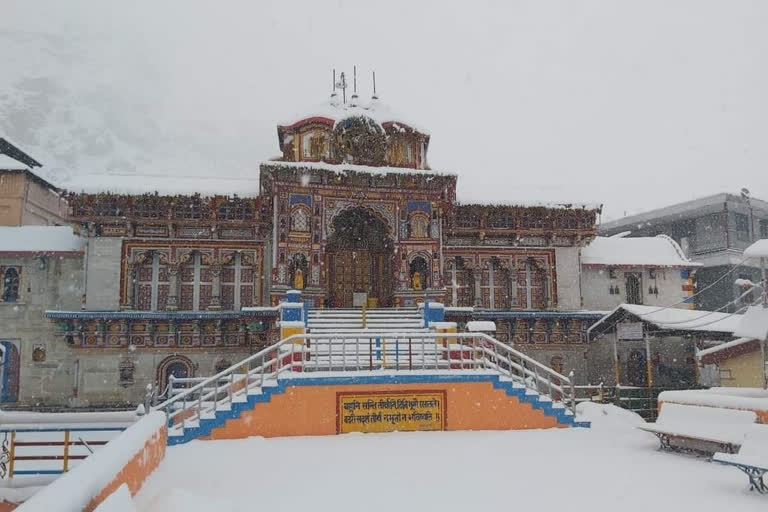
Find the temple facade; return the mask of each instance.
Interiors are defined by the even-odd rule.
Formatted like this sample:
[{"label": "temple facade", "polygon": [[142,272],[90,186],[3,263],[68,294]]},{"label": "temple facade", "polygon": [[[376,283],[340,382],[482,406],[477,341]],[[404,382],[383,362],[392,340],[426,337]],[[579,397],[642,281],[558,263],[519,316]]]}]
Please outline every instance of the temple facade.
[{"label": "temple facade", "polygon": [[[280,156],[261,164],[259,175],[235,180],[213,180],[199,185],[179,180],[137,180],[125,185],[107,177],[87,177],[68,190],[69,220],[85,239],[82,309],[47,311],[55,329],[54,343],[64,343],[70,355],[64,363],[74,382],[101,382],[98,386],[77,385],[78,397],[65,397],[71,405],[98,405],[140,402],[150,381],[161,393],[171,376],[211,375],[278,339],[276,306],[290,289],[301,289],[303,299],[315,308],[412,307],[428,299],[445,303],[448,318],[462,324],[473,319],[495,319],[500,341],[514,343],[556,369],[585,370],[586,328],[602,316],[585,310],[580,285],[580,250],[595,237],[599,206],[553,204],[461,204],[456,201],[457,174],[433,169],[428,165],[429,132],[394,113],[375,96],[364,105],[354,96],[346,104],[335,95],[327,102],[277,128]],[[63,398],[38,398],[60,404]]]}]

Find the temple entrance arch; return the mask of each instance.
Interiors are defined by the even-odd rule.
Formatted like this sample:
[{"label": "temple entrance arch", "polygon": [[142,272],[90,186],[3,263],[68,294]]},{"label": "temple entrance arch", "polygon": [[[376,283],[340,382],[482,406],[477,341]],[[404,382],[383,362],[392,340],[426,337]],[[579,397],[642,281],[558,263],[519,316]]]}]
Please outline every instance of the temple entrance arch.
[{"label": "temple entrance arch", "polygon": [[364,207],[355,207],[339,213],[332,221],[332,234],[326,247],[327,268],[329,269],[329,294],[330,304],[334,307],[353,307],[354,293],[366,293],[373,303],[379,306],[389,306],[392,301],[392,270],[394,246],[385,222],[372,212]]}]

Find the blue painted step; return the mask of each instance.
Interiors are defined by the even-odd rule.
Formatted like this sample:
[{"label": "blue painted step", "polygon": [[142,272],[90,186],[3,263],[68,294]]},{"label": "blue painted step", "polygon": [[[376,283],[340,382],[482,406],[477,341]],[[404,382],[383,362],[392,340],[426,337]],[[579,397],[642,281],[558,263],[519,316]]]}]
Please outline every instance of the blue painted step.
[{"label": "blue painted step", "polygon": [[272,394],[282,394],[290,386],[389,384],[449,382],[491,382],[494,388],[504,390],[508,396],[517,397],[521,402],[530,404],[535,409],[541,410],[548,416],[556,418],[559,424],[571,427],[590,428],[590,422],[579,422],[562,407],[555,407],[550,399],[543,399],[539,394],[527,393],[527,389],[515,386],[511,381],[501,379],[496,375],[378,375],[360,377],[324,377],[280,380],[276,386],[263,386],[261,394],[248,395],[246,401],[233,403],[228,411],[218,410],[213,418],[199,420],[199,426],[185,428],[183,435],[168,436],[168,445],[182,444],[201,437],[209,436],[214,428],[222,426],[229,420],[239,418],[243,410],[251,410],[259,403],[270,402]]}]

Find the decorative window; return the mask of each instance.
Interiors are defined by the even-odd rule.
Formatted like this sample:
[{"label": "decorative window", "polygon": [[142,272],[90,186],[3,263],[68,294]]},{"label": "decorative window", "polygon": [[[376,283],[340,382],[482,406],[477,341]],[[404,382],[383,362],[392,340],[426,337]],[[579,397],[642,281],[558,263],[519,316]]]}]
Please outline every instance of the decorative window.
[{"label": "decorative window", "polygon": [[235,198],[230,200],[218,207],[218,218],[222,220],[247,220],[253,218],[253,209],[249,202]]},{"label": "decorative window", "polygon": [[480,281],[480,291],[482,295],[481,300],[483,307],[494,310],[505,310],[509,308],[510,304],[510,287],[512,283],[510,279],[510,273],[505,269],[497,258],[493,258],[484,264],[482,270],[478,274]]},{"label": "decorative window", "polygon": [[579,225],[578,218],[574,215],[569,214],[558,217],[555,221],[556,227],[562,229],[577,229]]},{"label": "decorative window", "polygon": [[255,289],[254,279],[256,274],[256,266],[255,268],[253,257],[239,252],[234,254],[222,267],[221,282],[221,304],[223,309],[228,310],[238,310],[242,307],[252,306]]},{"label": "decorative window", "polygon": [[540,229],[544,227],[544,219],[538,214],[532,212],[528,212],[523,215],[522,223],[522,227],[529,229]]},{"label": "decorative window", "polygon": [[193,311],[206,310],[211,301],[212,291],[212,276],[208,258],[199,252],[195,251],[185,260],[181,267],[180,274],[181,293],[180,294],[180,304],[182,310]]},{"label": "decorative window", "polygon": [[135,212],[136,216],[145,218],[158,219],[167,217],[167,202],[156,197],[142,197],[137,199],[135,206]]},{"label": "decorative window", "polygon": [[135,364],[129,359],[123,359],[119,364],[118,371],[119,369],[119,384],[122,386],[131,386],[134,382]]},{"label": "decorative window", "polygon": [[457,226],[460,228],[480,228],[480,217],[476,215],[470,214],[468,215],[460,215],[456,217]]},{"label": "decorative window", "polygon": [[411,141],[400,139],[401,140],[396,140],[392,143],[390,153],[390,164],[396,166],[409,166],[415,164],[414,153],[414,146]]},{"label": "decorative window", "polygon": [[3,302],[15,302],[19,299],[20,279],[20,275],[21,267],[0,267],[0,274],[3,278],[2,299]]},{"label": "decorative window", "polygon": [[195,220],[201,219],[207,216],[207,208],[203,203],[203,199],[198,196],[180,199],[174,206],[174,217],[178,219]]},{"label": "decorative window", "polygon": [[720,379],[725,380],[729,380],[733,378],[732,376],[731,369],[723,368],[719,368],[719,373]]},{"label": "decorative window", "polygon": [[137,256],[130,285],[134,287],[134,302],[137,310],[165,310],[167,306],[167,300],[170,280],[166,256],[156,251],[152,250]]},{"label": "decorative window", "polygon": [[304,159],[319,160],[328,156],[328,137],[326,133],[315,131],[311,131],[302,135],[302,156]]},{"label": "decorative window", "polygon": [[121,216],[123,213],[121,209],[116,196],[107,195],[97,200],[97,203],[94,208],[94,216],[111,217]]},{"label": "decorative window", "polygon": [[295,207],[291,215],[291,232],[309,232],[310,228],[310,215],[307,209],[303,207]]},{"label": "decorative window", "polygon": [[528,258],[518,269],[517,279],[515,281],[518,288],[518,301],[521,307],[525,309],[545,309],[549,305],[550,291],[550,280],[546,270],[544,262],[535,260],[534,258]]},{"label": "decorative window", "polygon": [[502,229],[514,229],[516,226],[516,219],[514,215],[507,213],[500,214],[496,214],[489,217],[488,222],[489,227],[493,228]]},{"label": "decorative window", "polygon": [[421,215],[414,215],[411,219],[409,225],[409,238],[429,238],[429,221],[425,216]]}]

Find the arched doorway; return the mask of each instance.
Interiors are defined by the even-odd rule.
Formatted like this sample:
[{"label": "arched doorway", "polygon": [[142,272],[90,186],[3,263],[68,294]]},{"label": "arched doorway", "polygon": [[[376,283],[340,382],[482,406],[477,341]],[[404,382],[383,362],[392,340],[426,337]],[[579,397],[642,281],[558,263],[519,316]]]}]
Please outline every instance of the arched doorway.
[{"label": "arched doorway", "polygon": [[375,215],[361,206],[340,213],[332,221],[332,232],[326,251],[329,273],[329,296],[331,305],[335,307],[352,307],[354,293],[366,293],[380,306],[387,306],[391,304],[392,288],[392,270],[393,244],[385,223]]},{"label": "arched doorway", "polygon": [[158,393],[166,393],[166,389],[169,383],[171,374],[176,378],[194,377],[194,367],[191,361],[186,357],[178,355],[166,357],[158,366],[157,373]]}]

